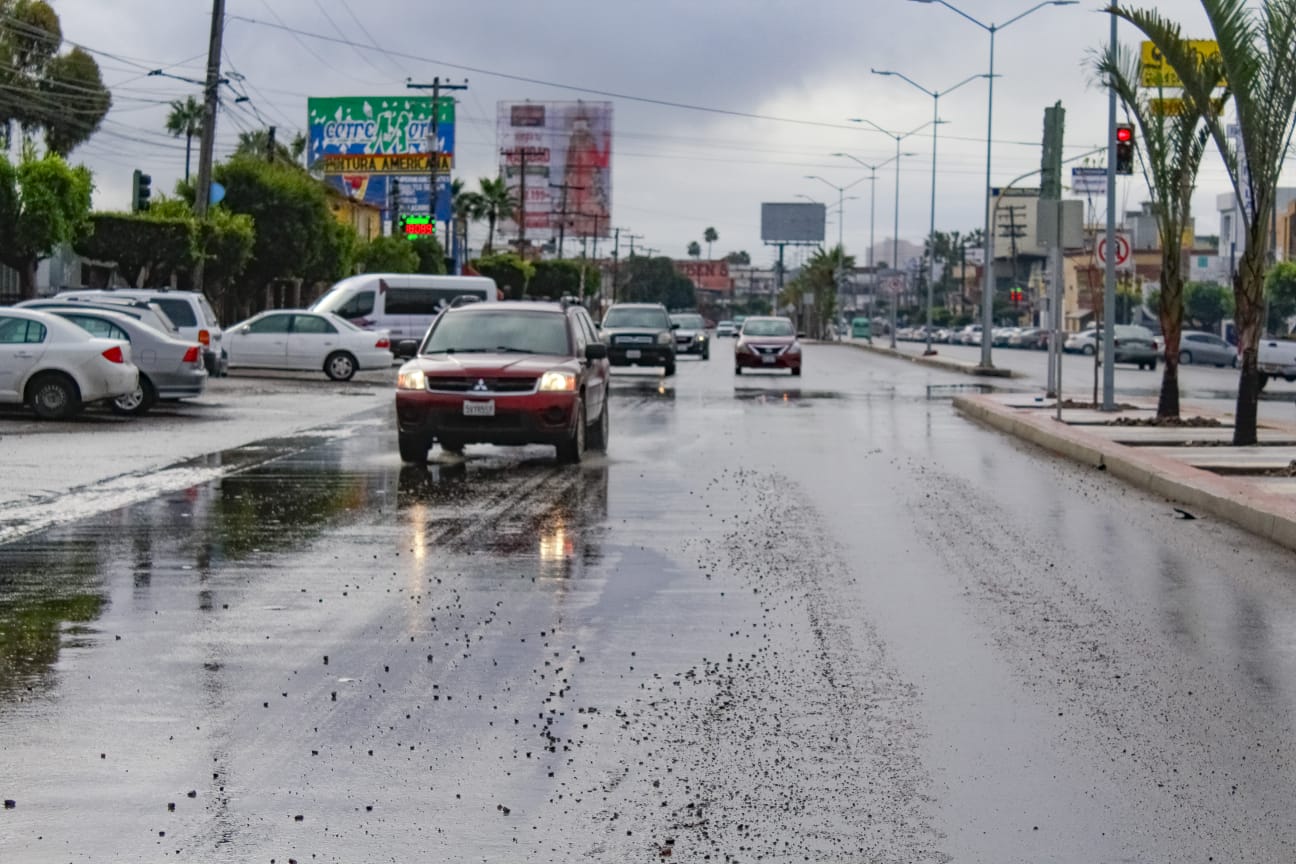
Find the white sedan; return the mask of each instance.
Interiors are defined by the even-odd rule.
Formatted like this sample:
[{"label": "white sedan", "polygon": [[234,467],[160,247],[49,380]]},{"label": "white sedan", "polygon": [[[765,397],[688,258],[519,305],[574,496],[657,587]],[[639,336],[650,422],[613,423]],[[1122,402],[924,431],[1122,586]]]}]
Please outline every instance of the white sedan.
[{"label": "white sedan", "polygon": [[76,414],[87,404],[121,397],[134,392],[139,384],[139,369],[131,362],[130,343],[119,340],[94,337],[84,329],[56,315],[32,309],[0,308],[0,403],[30,404],[38,416],[44,419],[65,419]]},{"label": "white sedan", "polygon": [[224,336],[224,346],[228,356],[229,367],[322,371],[331,379],[337,381],[349,381],[358,370],[390,368],[393,364],[388,331],[363,330],[336,315],[298,310],[271,310],[259,314],[226,330]]}]

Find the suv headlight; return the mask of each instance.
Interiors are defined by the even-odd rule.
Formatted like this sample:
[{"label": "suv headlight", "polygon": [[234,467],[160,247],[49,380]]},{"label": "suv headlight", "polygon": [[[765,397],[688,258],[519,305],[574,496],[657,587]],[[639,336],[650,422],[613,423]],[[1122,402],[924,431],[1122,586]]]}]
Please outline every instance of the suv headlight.
[{"label": "suv headlight", "polygon": [[554,370],[544,373],[540,380],[539,388],[540,392],[574,392],[576,388],[576,376],[572,373]]},{"label": "suv headlight", "polygon": [[426,390],[427,382],[426,376],[422,369],[415,367],[416,368],[402,369],[398,374],[397,388],[401,390]]},{"label": "suv headlight", "polygon": [[673,331],[667,331],[658,334],[657,339],[657,343],[663,345],[668,345],[673,343],[674,339],[674,335]]}]

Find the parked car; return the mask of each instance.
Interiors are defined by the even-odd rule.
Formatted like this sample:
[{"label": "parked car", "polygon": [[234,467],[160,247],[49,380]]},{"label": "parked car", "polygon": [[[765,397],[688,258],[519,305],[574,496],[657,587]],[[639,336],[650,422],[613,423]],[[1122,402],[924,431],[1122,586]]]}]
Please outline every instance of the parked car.
[{"label": "parked car", "polygon": [[1095,355],[1097,348],[1097,328],[1090,328],[1083,331],[1070,334],[1064,342],[1063,350],[1067,353],[1079,353],[1089,356]]},{"label": "parked car", "polygon": [[608,347],[608,357],[612,366],[662,366],[666,376],[674,376],[676,369],[676,350],[674,332],[678,327],[672,323],[664,306],[660,304],[642,303],[615,303],[608,310],[601,325],[602,339]]},{"label": "parked car", "polygon": [[1260,375],[1260,387],[1263,388],[1271,377],[1281,377],[1289,382],[1296,381],[1296,339],[1288,338],[1277,339],[1273,338],[1260,339],[1258,350],[1258,364]]},{"label": "parked car", "polygon": [[1048,345],[1048,337],[1049,333],[1047,329],[1031,327],[1018,328],[1017,332],[1011,335],[1007,343],[1009,347],[1034,350],[1039,349],[1046,349]]},{"label": "parked car", "polygon": [[734,322],[730,320],[722,320],[717,323],[715,330],[715,335],[717,338],[726,337],[731,337],[736,336],[737,328]]},{"label": "parked car", "polygon": [[128,298],[149,301],[158,305],[178,329],[180,337],[203,345],[204,363],[210,376],[216,377],[224,374],[227,366],[223,352],[223,329],[207,298],[200,292],[145,289],[130,289],[94,290],[80,289],[57,294],[56,299],[79,299]]},{"label": "parked car", "polygon": [[386,331],[394,343],[406,339],[419,339],[425,334],[437,315],[460,298],[470,298],[482,302],[495,302],[500,299],[499,290],[494,280],[486,277],[415,274],[367,273],[340,280],[309,307],[309,311],[335,314],[362,329],[373,331]]},{"label": "parked car", "polygon": [[1215,334],[1199,331],[1183,331],[1181,335],[1179,357],[1180,364],[1189,365],[1195,364],[1204,365],[1214,365],[1218,367],[1235,366],[1237,362],[1237,349]]},{"label": "parked car", "polygon": [[692,313],[679,313],[670,315],[671,322],[679,327],[675,331],[676,354],[700,355],[703,360],[709,360],[710,344],[706,331],[705,321],[700,314]]},{"label": "parked car", "polygon": [[1020,331],[1021,327],[1001,327],[992,329],[992,345],[996,347],[1006,347],[1014,334]]},{"label": "parked car", "polygon": [[794,377],[802,375],[802,353],[795,328],[789,317],[749,317],[745,322],[734,348],[735,374],[741,375],[744,368],[788,369]]},{"label": "parked car", "polygon": [[403,462],[423,463],[434,440],[448,452],[461,452],[467,444],[484,443],[502,445],[553,444],[561,462],[579,462],[587,448],[605,451],[609,435],[609,353],[583,306],[555,303],[508,301],[488,304],[471,304],[449,309],[438,317],[421,343],[407,339],[397,345],[397,355],[411,358],[399,370],[396,397],[399,451]]},{"label": "parked car", "polygon": [[202,396],[208,378],[199,344],[163,333],[126,314],[86,307],[52,310],[54,314],[80,327],[93,336],[128,342],[139,373],[137,388],[131,393],[114,399],[111,404],[115,412],[140,416],[148,412],[158,400],[175,400]]},{"label": "parked car", "polygon": [[41,419],[65,419],[79,413],[86,405],[131,394],[138,387],[139,371],[131,361],[130,342],[93,336],[80,327],[52,313],[30,309],[4,308],[0,310],[0,402],[29,405]]},{"label": "parked car", "polygon": [[982,337],[982,326],[978,324],[970,324],[961,329],[958,334],[958,343],[966,345],[980,345]]},{"label": "parked car", "polygon": [[46,298],[27,300],[14,305],[18,308],[26,308],[57,312],[65,310],[88,310],[110,311],[129,316],[159,331],[180,338],[180,330],[159,305],[150,301],[123,297],[105,296],[91,300]]},{"label": "parked car", "polygon": [[[1117,325],[1113,332],[1114,363],[1131,363],[1137,365],[1139,369],[1156,369],[1158,356],[1152,333],[1145,327],[1137,325]],[[1098,342],[1099,362],[1103,362],[1101,332],[1098,330]]]},{"label": "parked car", "polygon": [[255,368],[289,370],[321,371],[334,381],[349,381],[358,370],[390,369],[393,359],[387,331],[366,331],[335,315],[315,313],[304,310],[270,310],[230,327],[225,340],[230,368]]}]

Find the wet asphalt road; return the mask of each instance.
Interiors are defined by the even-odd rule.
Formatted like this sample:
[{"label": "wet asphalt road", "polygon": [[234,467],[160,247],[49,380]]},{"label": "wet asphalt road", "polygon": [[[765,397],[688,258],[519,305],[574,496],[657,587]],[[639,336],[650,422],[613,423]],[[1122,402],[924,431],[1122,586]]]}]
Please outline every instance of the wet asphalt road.
[{"label": "wet asphalt road", "polygon": [[1211,519],[1178,520],[1168,504],[970,424],[926,388],[967,380],[835,346],[810,347],[803,379],[734,374],[721,350],[709,363],[682,363],[676,380],[617,374],[611,452],[573,468],[555,465],[548,450],[478,448],[418,470],[399,466],[389,416],[368,416],[221,455],[248,469],[0,546],[0,799],[0,861],[443,861],[1276,862],[1296,859],[1292,717],[1296,717],[1296,558]]}]

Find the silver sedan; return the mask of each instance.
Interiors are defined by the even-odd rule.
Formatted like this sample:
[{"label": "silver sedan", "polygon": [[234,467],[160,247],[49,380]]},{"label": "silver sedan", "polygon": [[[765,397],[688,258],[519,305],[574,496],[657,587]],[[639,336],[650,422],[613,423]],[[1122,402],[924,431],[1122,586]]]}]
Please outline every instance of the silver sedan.
[{"label": "silver sedan", "polygon": [[1236,349],[1218,336],[1207,332],[1195,331],[1184,331],[1181,335],[1179,358],[1180,364],[1214,365],[1220,367],[1236,365],[1237,357]]},{"label": "silver sedan", "polygon": [[112,409],[118,413],[140,415],[145,413],[159,400],[175,400],[200,396],[205,390],[207,375],[200,345],[159,331],[126,314],[103,310],[58,308],[48,310],[96,336],[122,340],[130,343],[133,361],[139,369],[139,387],[134,392],[113,400]]}]

